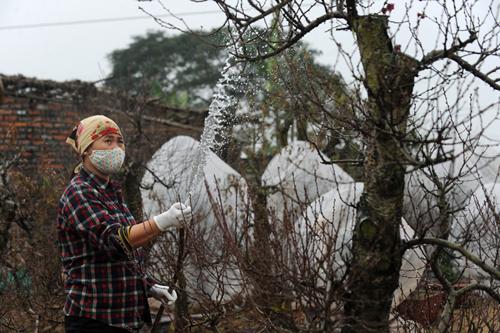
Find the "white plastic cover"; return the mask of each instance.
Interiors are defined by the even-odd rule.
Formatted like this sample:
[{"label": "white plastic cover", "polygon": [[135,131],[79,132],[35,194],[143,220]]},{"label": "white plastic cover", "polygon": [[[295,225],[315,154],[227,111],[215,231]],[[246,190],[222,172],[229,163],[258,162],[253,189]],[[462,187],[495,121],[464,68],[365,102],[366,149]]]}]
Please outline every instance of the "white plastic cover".
[{"label": "white plastic cover", "polygon": [[[300,219],[298,225],[300,235],[301,247],[313,257],[314,264],[320,267],[320,279],[319,284],[323,284],[321,276],[335,276],[339,281],[343,277],[347,264],[351,258],[352,238],[356,216],[356,204],[359,200],[363,191],[363,183],[356,183],[352,184],[341,184],[335,189],[326,193],[308,206],[304,218]],[[394,307],[401,303],[416,287],[425,269],[425,260],[424,253],[421,248],[417,247],[406,251],[403,257],[403,262],[400,272],[399,287],[395,292],[393,300]],[[403,218],[400,228],[400,235],[403,240],[408,240],[414,238],[414,231]]]},{"label": "white plastic cover", "polygon": [[[201,182],[188,186],[193,178],[192,166],[197,158],[199,142],[187,136],[177,136],[164,144],[153,156],[147,165],[147,169],[141,183],[144,215],[149,218],[166,210],[175,202],[184,202],[191,205],[194,215],[191,227],[186,231],[191,251],[184,268],[187,275],[188,290],[195,298],[197,293],[210,296],[214,300],[223,297],[229,297],[240,291],[239,272],[234,262],[234,257],[228,254],[222,255],[221,250],[224,246],[223,229],[227,236],[237,242],[239,234],[248,228],[243,225],[248,223],[248,201],[246,181],[233,169],[212,152],[208,154],[204,168],[204,178],[207,186]],[[173,254],[177,251],[174,235],[166,233],[154,247],[152,258],[161,258],[165,252]],[[171,262],[163,264],[173,266]],[[209,266],[206,262],[213,262]],[[213,206],[214,201],[217,205]]]},{"label": "white plastic cover", "polygon": [[438,188],[432,179],[433,175],[444,185],[452,181],[454,185],[452,189],[446,193],[446,198],[452,210],[457,210],[468,206],[472,194],[479,188],[481,183],[492,183],[500,181],[500,153],[492,147],[481,147],[472,152],[465,152],[452,161],[442,163],[412,172],[406,176],[404,216],[408,223],[420,233],[426,232],[433,236],[439,227],[437,221],[439,214],[437,203]]},{"label": "white plastic cover", "polygon": [[323,161],[330,162],[328,158],[318,152],[312,144],[302,141],[295,141],[281,150],[278,154],[271,159],[262,176],[262,186],[274,187],[274,192],[268,196],[268,207],[271,212],[275,213],[278,220],[282,219],[284,211],[288,213],[295,212],[298,206],[302,203],[310,203],[323,194],[336,188],[338,184],[354,183],[352,177],[336,164],[324,164]]}]

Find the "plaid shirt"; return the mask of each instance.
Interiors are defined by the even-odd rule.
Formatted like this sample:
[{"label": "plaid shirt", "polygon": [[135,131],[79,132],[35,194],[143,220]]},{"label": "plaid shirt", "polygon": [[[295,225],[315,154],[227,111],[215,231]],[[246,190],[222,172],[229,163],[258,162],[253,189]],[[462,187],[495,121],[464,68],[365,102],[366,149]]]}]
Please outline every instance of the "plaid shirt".
[{"label": "plaid shirt", "polygon": [[64,308],[64,315],[86,317],[105,322],[112,326],[133,329],[140,328],[144,322],[151,323],[146,291],[153,281],[145,278],[142,266],[142,251],[129,248],[118,236],[119,229],[137,224],[123,200],[120,186],[112,181],[107,182],[82,168],[79,174],[73,178],[60,199],[57,223],[59,246],[66,280],[64,285],[67,296]]}]

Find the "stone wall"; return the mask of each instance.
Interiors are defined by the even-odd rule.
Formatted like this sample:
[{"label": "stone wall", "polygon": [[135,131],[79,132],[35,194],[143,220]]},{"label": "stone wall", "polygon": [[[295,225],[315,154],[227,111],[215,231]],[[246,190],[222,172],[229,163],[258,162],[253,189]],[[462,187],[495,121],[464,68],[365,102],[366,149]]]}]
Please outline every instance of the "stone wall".
[{"label": "stone wall", "polygon": [[92,84],[79,81],[59,82],[31,79],[21,76],[0,76],[3,83],[3,98],[0,97],[0,159],[7,158],[15,154],[21,154],[20,168],[27,172],[35,172],[42,168],[57,171],[70,171],[78,161],[77,155],[73,154],[69,145],[65,144],[66,138],[79,120],[93,114],[104,114],[115,120],[124,132],[128,156],[137,161],[147,161],[158,147],[171,137],[178,135],[187,135],[199,139],[207,111],[201,111],[166,108],[147,101],[99,88]]}]

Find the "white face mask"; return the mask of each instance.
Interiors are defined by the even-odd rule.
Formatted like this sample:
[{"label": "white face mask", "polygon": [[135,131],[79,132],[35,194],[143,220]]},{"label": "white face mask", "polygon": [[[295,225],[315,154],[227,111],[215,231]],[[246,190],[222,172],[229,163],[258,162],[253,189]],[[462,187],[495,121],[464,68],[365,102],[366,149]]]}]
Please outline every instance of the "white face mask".
[{"label": "white face mask", "polygon": [[125,157],[125,152],[121,148],[117,147],[111,150],[93,150],[89,157],[92,163],[98,170],[107,175],[114,174],[119,172],[123,164]]}]

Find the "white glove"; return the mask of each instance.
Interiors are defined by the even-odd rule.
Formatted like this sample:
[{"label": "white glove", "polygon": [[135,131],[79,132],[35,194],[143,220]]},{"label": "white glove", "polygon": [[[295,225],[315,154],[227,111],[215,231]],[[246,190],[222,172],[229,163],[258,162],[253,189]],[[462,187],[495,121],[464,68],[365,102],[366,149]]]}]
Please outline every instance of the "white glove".
[{"label": "white glove", "polygon": [[155,284],[151,287],[150,292],[152,296],[163,304],[166,305],[170,305],[174,303],[176,301],[177,297],[176,291],[174,289],[164,285]]},{"label": "white glove", "polygon": [[161,231],[165,231],[168,227],[177,227],[181,226],[181,222],[184,221],[187,223],[191,222],[192,216],[191,207],[185,205],[181,203],[177,202],[172,205],[167,211],[159,215],[153,217],[153,219]]}]

